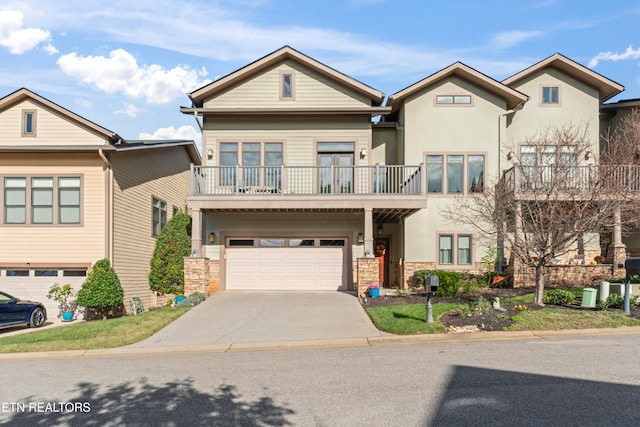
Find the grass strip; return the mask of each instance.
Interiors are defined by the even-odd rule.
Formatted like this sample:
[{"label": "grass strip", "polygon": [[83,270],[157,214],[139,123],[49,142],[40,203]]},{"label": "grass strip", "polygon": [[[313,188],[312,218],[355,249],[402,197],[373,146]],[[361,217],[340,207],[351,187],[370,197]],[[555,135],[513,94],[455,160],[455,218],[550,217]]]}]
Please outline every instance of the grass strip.
[{"label": "grass strip", "polygon": [[0,339],[0,353],[32,352],[95,349],[120,347],[138,342],[149,337],[188,311],[190,308],[166,308],[159,310],[153,310],[138,315],[62,326],[8,337]]}]

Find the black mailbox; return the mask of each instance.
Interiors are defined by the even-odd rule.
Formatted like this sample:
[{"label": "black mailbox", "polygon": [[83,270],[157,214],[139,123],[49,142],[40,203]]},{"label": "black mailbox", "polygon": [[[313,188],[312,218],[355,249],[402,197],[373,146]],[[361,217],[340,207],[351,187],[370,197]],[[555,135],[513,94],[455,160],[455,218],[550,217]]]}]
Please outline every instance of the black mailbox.
[{"label": "black mailbox", "polygon": [[630,257],[625,259],[625,266],[626,274],[627,278],[632,275],[640,275],[640,257]]},{"label": "black mailbox", "polygon": [[435,275],[428,275],[426,278],[426,284],[425,282],[426,291],[436,293],[438,289],[439,285],[439,277]]}]

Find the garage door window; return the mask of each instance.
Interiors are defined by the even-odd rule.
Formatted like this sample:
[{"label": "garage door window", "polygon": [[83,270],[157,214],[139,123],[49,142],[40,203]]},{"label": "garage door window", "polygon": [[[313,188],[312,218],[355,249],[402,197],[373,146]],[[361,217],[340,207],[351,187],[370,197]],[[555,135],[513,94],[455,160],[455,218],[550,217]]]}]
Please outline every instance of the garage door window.
[{"label": "garage door window", "polygon": [[236,247],[249,247],[254,246],[254,242],[253,239],[233,239],[229,240],[229,246]]},{"label": "garage door window", "polygon": [[28,270],[6,269],[6,276],[11,277],[28,277],[29,275],[29,270]]},{"label": "garage door window", "polygon": [[260,239],[259,242],[259,246],[264,247],[284,247],[285,245],[285,240],[283,239]]},{"label": "garage door window", "polygon": [[312,239],[290,239],[289,242],[289,247],[308,246],[314,246],[316,242]]},{"label": "garage door window", "polygon": [[345,241],[343,240],[336,240],[332,239],[330,240],[320,240],[320,246],[345,246]]},{"label": "garage door window", "polygon": [[47,269],[44,269],[40,270],[35,270],[35,276],[38,277],[51,277],[58,276],[58,270]]}]

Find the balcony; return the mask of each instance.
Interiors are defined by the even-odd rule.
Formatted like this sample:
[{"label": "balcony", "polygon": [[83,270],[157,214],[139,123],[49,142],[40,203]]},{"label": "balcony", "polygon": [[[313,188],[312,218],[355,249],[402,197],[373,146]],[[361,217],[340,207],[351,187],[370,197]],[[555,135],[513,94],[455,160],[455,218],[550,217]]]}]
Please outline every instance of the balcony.
[{"label": "balcony", "polygon": [[192,165],[190,207],[207,210],[232,211],[254,210],[258,211],[275,210],[354,211],[369,208],[376,209],[379,220],[397,220],[402,213],[409,214],[426,207],[426,196],[423,192],[425,179],[423,165],[325,166],[200,166]]},{"label": "balcony", "polygon": [[525,198],[533,193],[550,192],[575,196],[582,194],[586,196],[595,192],[622,193],[640,193],[640,165],[598,165],[576,166],[560,168],[554,164],[549,166],[517,166],[504,171],[501,181],[502,190],[508,193],[515,193]]},{"label": "balcony", "polygon": [[311,195],[324,197],[341,196],[375,195],[382,196],[405,195],[422,195],[422,166],[389,165],[363,166],[263,166],[237,166],[233,167],[217,166],[192,166],[192,195],[223,196],[233,195],[250,197],[258,195],[289,196]]}]

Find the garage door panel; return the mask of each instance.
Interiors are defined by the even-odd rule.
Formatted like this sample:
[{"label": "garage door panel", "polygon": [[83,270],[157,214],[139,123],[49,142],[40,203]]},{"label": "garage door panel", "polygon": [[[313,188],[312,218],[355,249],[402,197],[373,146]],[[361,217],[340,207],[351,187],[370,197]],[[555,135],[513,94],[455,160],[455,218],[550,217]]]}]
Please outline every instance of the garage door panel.
[{"label": "garage door panel", "polygon": [[337,290],[342,287],[343,279],[343,260],[344,254],[342,246],[328,248],[228,248],[226,252],[226,287],[230,290]]}]

